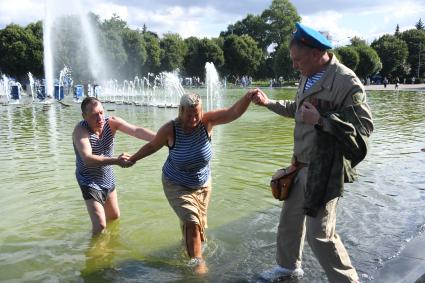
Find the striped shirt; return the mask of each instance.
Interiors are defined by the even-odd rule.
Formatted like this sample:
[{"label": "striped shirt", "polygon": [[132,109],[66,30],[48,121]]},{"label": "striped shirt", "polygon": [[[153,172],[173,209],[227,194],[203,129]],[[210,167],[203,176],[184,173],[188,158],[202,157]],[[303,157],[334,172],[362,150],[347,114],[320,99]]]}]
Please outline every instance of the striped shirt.
[{"label": "striped shirt", "polygon": [[212,157],[212,150],[210,138],[204,125],[201,123],[189,134],[184,133],[182,126],[178,119],[173,121],[174,131],[174,145],[170,147],[168,157],[162,169],[165,176],[172,181],[178,184],[191,188],[198,188],[207,182],[210,175],[210,168],[209,163]]},{"label": "striped shirt", "polygon": [[319,81],[321,77],[322,77],[326,70],[322,70],[322,71],[316,73],[309,77],[308,78],[305,85],[304,89],[304,93],[306,91],[318,81]]},{"label": "striped shirt", "polygon": [[[87,186],[98,190],[105,189],[111,189],[115,187],[115,178],[112,164],[108,165],[91,167],[85,165],[74,145],[74,149],[76,156],[76,177],[80,187]],[[112,157],[114,153],[114,136],[108,122],[109,118],[105,118],[104,128],[101,137],[98,137],[90,128],[85,120],[81,121],[79,124],[89,132],[89,139],[92,149],[92,154],[102,156]]]}]

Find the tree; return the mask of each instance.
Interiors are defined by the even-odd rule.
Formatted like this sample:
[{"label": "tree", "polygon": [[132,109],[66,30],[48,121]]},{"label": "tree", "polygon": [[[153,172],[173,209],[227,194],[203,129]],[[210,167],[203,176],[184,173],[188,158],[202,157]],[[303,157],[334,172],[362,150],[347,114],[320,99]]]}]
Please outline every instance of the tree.
[{"label": "tree", "polygon": [[187,51],[187,48],[185,43],[179,34],[173,33],[166,33],[160,42],[161,52],[161,69],[165,71],[171,71],[179,69],[183,66],[184,59]]},{"label": "tree", "polygon": [[34,76],[38,77],[42,77],[44,74],[43,62],[44,58],[43,41],[43,27],[41,21],[37,21],[36,23],[30,23],[25,29],[30,35],[31,40],[29,42],[29,49],[31,61],[27,66],[27,70],[31,72]]},{"label": "tree", "polygon": [[226,32],[221,32],[220,35],[221,37],[225,37],[233,34],[241,36],[244,35],[248,35],[252,37],[258,44],[258,46],[262,49],[265,54],[269,45],[270,44],[265,36],[268,30],[268,26],[265,21],[264,17],[248,14],[242,21],[238,21],[234,24],[229,25]]},{"label": "tree", "polygon": [[408,49],[406,42],[402,40],[395,36],[389,35],[384,35],[372,43],[371,47],[375,49],[378,54],[380,58],[382,63],[382,67],[381,74],[384,76],[393,76],[395,77],[392,73],[400,67],[407,64]]},{"label": "tree", "polygon": [[419,21],[415,24],[416,29],[419,30],[425,30],[424,24],[423,23],[420,17]]},{"label": "tree", "polygon": [[146,61],[142,70],[143,75],[145,75],[150,72],[155,73],[159,72],[161,64],[161,51],[159,38],[153,33],[148,31],[143,33],[143,35],[146,47],[147,55]]},{"label": "tree", "polygon": [[126,77],[129,78],[141,75],[143,66],[146,61],[147,54],[146,49],[146,45],[144,39],[143,34],[137,30],[125,29],[122,34],[123,42],[123,46],[125,51],[127,55],[127,61],[125,67]]},{"label": "tree", "polygon": [[396,28],[394,35],[398,37],[400,36],[400,32],[399,23],[398,25],[397,23]]},{"label": "tree", "polygon": [[253,75],[257,69],[259,65],[262,54],[261,50],[258,47],[256,42],[250,36],[246,35],[240,36],[234,35],[230,35],[224,39],[223,49],[225,61],[225,69],[228,74],[237,75]]},{"label": "tree", "polygon": [[289,47],[289,43],[285,44],[282,44],[276,51],[273,57],[274,58],[273,63],[274,77],[281,77],[281,75],[284,79],[289,80],[296,78],[298,76],[296,71],[293,68],[289,50],[288,45]]},{"label": "tree", "polygon": [[201,40],[194,37],[189,38],[185,40],[188,50],[185,59],[185,70],[188,76],[194,76],[203,77],[205,70],[205,66],[206,62],[213,62],[216,68],[220,68],[224,63],[224,56],[223,51],[217,44],[214,40],[207,39],[205,38]]},{"label": "tree", "polygon": [[42,64],[42,46],[41,39],[36,36],[33,32],[32,27],[24,28],[15,24],[10,24],[0,31],[0,69],[5,73],[21,81],[27,77],[28,70],[36,74],[40,74],[41,72],[40,64]]},{"label": "tree", "polygon": [[271,5],[268,9],[264,10],[261,16],[266,24],[268,25],[268,30],[264,35],[267,46],[273,43],[277,44],[277,48],[282,44],[289,42],[295,27],[295,23],[300,21],[301,19],[294,5],[288,0],[273,0]]},{"label": "tree", "polygon": [[382,64],[379,57],[377,53],[373,48],[366,45],[361,45],[355,47],[359,55],[359,62],[356,73],[359,77],[365,79],[370,76],[376,73],[382,68]]},{"label": "tree", "polygon": [[410,76],[421,77],[425,70],[424,60],[425,56],[425,30],[411,29],[405,31],[401,33],[401,39],[405,41],[408,47],[408,53],[407,62],[411,67],[411,71]]},{"label": "tree", "polygon": [[340,47],[335,49],[335,52],[340,61],[346,66],[355,72],[359,64],[360,60],[359,55],[355,47],[351,46],[343,46],[345,47]]},{"label": "tree", "polygon": [[100,46],[104,53],[104,57],[108,59],[109,66],[113,66],[114,74],[110,74],[112,78],[121,79],[126,79],[125,65],[128,59],[128,56],[124,47],[123,41],[123,37],[124,29],[127,26],[122,24],[122,21],[116,18],[112,18],[103,22],[101,27],[101,31],[102,31],[99,35]]},{"label": "tree", "polygon": [[367,46],[367,44],[366,40],[362,39],[362,38],[355,36],[350,39],[350,41],[352,46]]}]

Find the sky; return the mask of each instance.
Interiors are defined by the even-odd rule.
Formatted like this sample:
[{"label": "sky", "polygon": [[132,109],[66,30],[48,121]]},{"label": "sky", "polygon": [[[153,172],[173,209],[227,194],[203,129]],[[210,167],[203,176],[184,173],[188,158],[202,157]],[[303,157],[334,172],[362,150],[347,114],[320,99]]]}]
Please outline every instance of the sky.
[{"label": "sky", "polygon": [[[109,19],[114,13],[126,21],[132,29],[142,28],[145,23],[148,29],[161,35],[167,32],[179,33],[183,38],[194,36],[199,38],[208,37],[218,37],[221,31],[225,31],[229,25],[245,18],[247,14],[259,15],[271,5],[272,0],[244,0],[238,1],[222,0],[110,0],[12,0],[0,0],[0,30],[12,22],[23,26],[38,20],[43,20],[47,6],[52,7],[56,15],[76,13],[75,3],[80,3],[84,10],[95,12],[102,19]],[[365,40],[369,43],[384,34],[393,34],[398,23],[401,31],[413,28],[420,18],[425,22],[425,0],[324,0],[320,1],[310,0],[291,0],[302,19],[301,22],[316,29],[329,32],[336,47],[348,44],[351,37],[357,36]]]}]

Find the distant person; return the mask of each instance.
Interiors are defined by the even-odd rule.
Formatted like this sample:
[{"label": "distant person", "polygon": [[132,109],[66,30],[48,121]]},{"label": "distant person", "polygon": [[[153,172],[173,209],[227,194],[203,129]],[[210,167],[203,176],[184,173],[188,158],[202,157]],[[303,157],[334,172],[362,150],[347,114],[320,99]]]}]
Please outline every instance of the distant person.
[{"label": "distant person", "polygon": [[114,173],[112,165],[118,165],[122,167],[128,167],[134,164],[129,159],[129,155],[123,153],[117,157],[113,157],[114,153],[114,137],[117,130],[143,140],[150,141],[155,137],[155,133],[147,129],[130,124],[118,117],[106,117],[103,106],[99,100],[93,97],[87,97],[82,101],[81,106],[83,120],[76,125],[73,134],[73,144],[76,157],[76,177],[82,193],[92,224],[92,234],[96,235],[102,232],[106,227],[107,222],[119,218],[120,214],[118,203]]},{"label": "distant person", "polygon": [[367,103],[364,87],[354,72],[339,62],[335,55],[327,51],[333,46],[321,33],[298,22],[290,44],[290,55],[294,69],[302,73],[295,101],[284,100],[278,101],[269,99],[261,90],[253,96],[254,103],[266,107],[277,114],[295,119],[293,163],[299,170],[295,178],[288,198],[284,201],[277,230],[277,239],[276,266],[259,274],[264,280],[275,282],[285,277],[293,276],[302,277],[304,272],[301,267],[305,235],[314,254],[325,271],[329,282],[333,283],[358,282],[359,277],[339,236],[336,231],[337,206],[343,190],[345,176],[347,181],[354,181],[354,167],[365,157],[367,148],[367,138],[373,130],[371,113]]},{"label": "distant person", "polygon": [[162,182],[164,191],[169,203],[180,220],[186,250],[190,260],[187,265],[192,267],[196,274],[205,274],[208,270],[202,255],[202,244],[206,239],[205,230],[207,226],[207,210],[211,193],[211,180],[210,163],[212,156],[211,134],[214,126],[231,122],[240,117],[247,109],[251,101],[251,96],[257,90],[250,90],[229,108],[209,111],[204,113],[200,96],[196,94],[186,94],[181,97],[178,117],[164,124],[159,130],[155,138],[130,157],[130,161],[135,162],[152,154],[167,145],[169,151],[168,157],[162,169]]},{"label": "distant person", "polygon": [[412,84],[415,84],[415,77],[413,76],[411,80]]},{"label": "distant person", "polygon": [[398,90],[399,88],[399,86],[400,82],[398,77],[396,77],[395,82],[395,89]]},{"label": "distant person", "polygon": [[388,83],[388,80],[385,76],[383,80],[384,88],[386,88]]}]

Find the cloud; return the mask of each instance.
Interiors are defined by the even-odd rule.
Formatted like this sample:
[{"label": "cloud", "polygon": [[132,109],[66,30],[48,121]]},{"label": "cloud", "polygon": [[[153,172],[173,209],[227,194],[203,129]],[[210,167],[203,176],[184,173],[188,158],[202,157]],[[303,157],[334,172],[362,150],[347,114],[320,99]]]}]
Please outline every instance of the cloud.
[{"label": "cloud", "polygon": [[26,25],[37,20],[33,15],[44,15],[44,5],[40,5],[37,1],[31,0],[14,0],[12,4],[11,1],[1,0],[0,3],[0,28],[9,24],[14,23],[22,25]]}]

